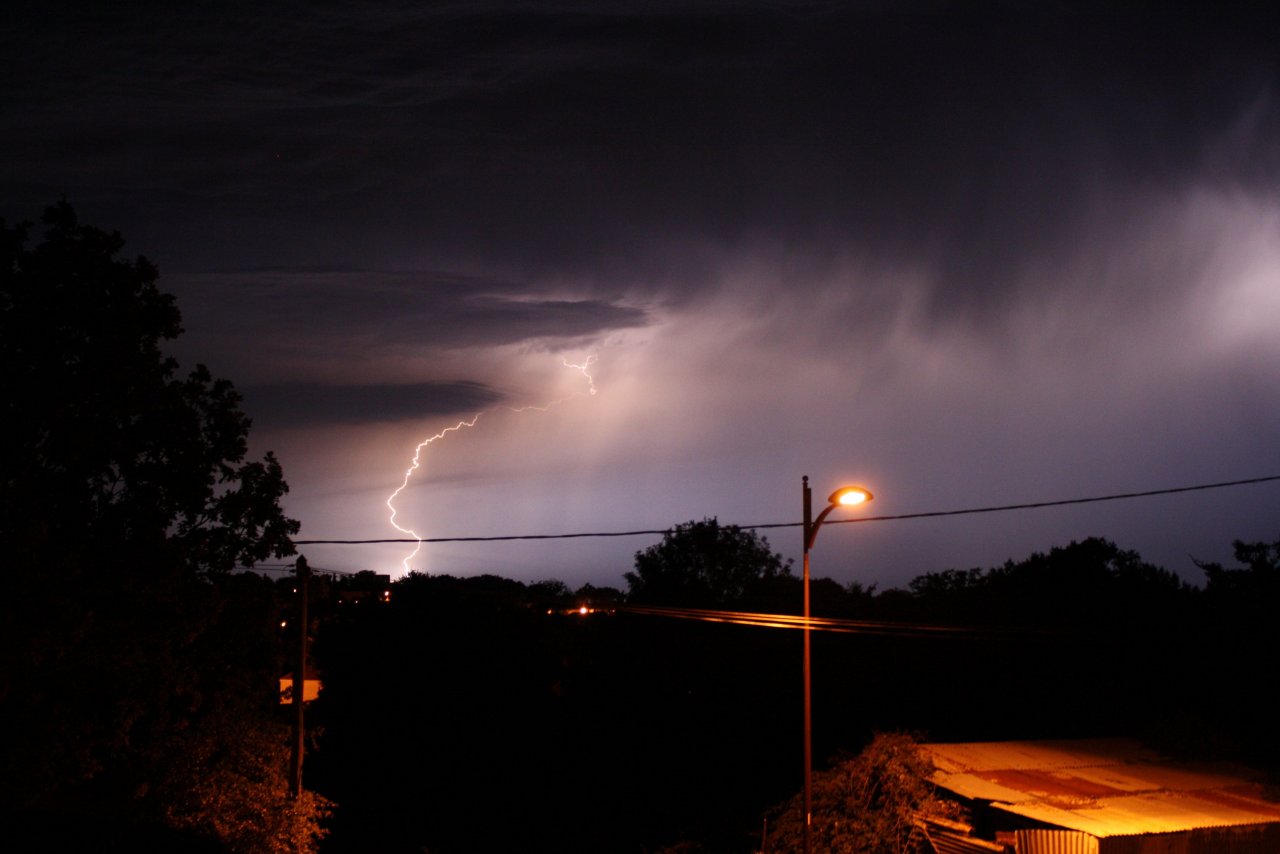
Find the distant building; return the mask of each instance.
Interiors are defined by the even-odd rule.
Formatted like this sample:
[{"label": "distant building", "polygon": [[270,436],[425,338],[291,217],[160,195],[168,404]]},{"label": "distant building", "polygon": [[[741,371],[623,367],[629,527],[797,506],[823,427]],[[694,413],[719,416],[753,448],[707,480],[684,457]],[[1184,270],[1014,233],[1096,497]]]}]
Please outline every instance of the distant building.
[{"label": "distant building", "polygon": [[1019,854],[1273,854],[1280,851],[1280,803],[1265,798],[1256,773],[1235,765],[1172,762],[1128,739],[998,742],[921,745],[936,767],[933,783],[967,803],[970,824],[930,824],[929,836],[939,854],[966,854],[1001,851]]}]

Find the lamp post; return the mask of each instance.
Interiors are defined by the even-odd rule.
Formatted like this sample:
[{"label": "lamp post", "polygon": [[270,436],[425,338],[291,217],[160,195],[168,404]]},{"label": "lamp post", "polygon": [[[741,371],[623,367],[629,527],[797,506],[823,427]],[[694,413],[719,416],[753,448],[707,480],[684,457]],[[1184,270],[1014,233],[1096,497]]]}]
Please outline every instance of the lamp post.
[{"label": "lamp post", "polygon": [[838,489],[829,496],[827,504],[815,521],[812,516],[812,502],[808,476],[802,478],[803,500],[803,636],[804,728],[804,804],[803,849],[806,854],[811,854],[812,782],[811,657],[810,594],[810,561],[809,554],[819,529],[831,511],[840,506],[856,506],[870,501],[874,498],[870,491],[860,486],[848,486]]}]

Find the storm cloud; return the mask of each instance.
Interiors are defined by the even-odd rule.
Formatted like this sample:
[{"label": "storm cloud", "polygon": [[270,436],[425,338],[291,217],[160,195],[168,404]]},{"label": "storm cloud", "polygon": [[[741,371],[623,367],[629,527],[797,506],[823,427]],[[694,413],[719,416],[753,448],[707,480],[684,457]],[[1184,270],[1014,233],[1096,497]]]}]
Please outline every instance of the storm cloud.
[{"label": "storm cloud", "polygon": [[403,366],[457,352],[516,346],[541,348],[574,346],[575,342],[597,339],[617,330],[644,326],[650,321],[643,307],[590,298],[580,299],[537,294],[532,288],[471,276],[425,272],[385,273],[362,271],[287,269],[172,276],[167,283],[179,297],[188,331],[181,350],[215,360],[240,376],[271,381],[302,375],[321,380],[378,374],[393,379],[405,372]]}]

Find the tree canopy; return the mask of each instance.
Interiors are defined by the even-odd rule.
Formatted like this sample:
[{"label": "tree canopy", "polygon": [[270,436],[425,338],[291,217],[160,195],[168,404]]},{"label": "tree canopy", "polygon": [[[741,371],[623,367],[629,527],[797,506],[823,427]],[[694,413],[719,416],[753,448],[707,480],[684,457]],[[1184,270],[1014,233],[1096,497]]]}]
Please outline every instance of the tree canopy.
[{"label": "tree canopy", "polygon": [[1280,540],[1270,543],[1235,540],[1233,544],[1233,555],[1240,566],[1229,568],[1215,562],[1196,561],[1197,566],[1206,574],[1206,593],[1214,600],[1235,599],[1263,607],[1272,607],[1280,591]]},{"label": "tree canopy", "polygon": [[1191,588],[1174,573],[1144,561],[1137,552],[1125,550],[1105,539],[1092,537],[989,569],[950,570],[926,573],[909,582],[913,604],[926,614],[946,614],[968,621],[1005,623],[1076,623],[1130,625],[1163,615],[1170,616],[1190,598]]},{"label": "tree canopy", "polygon": [[154,556],[202,571],[220,571],[293,552],[289,538],[299,525],[284,515],[278,502],[287,490],[280,466],[271,453],[257,461],[245,461],[250,422],[230,381],[214,379],[203,365],[180,377],[176,360],[162,354],[161,344],[181,333],[181,317],[173,297],[156,288],[157,270],[147,259],[122,260],[123,237],[82,224],[65,200],[44,212],[44,241],[30,248],[26,223],[9,228],[0,220],[0,366],[5,392],[0,402],[9,437],[0,448],[0,525],[12,552],[48,560],[52,545],[65,557],[127,553],[130,563]]},{"label": "tree canopy", "polygon": [[721,526],[715,517],[678,525],[664,534],[662,542],[635,554],[635,571],[625,573],[630,600],[639,603],[654,603],[714,607],[725,606],[739,601],[756,584],[790,574],[790,562],[772,551],[767,538],[733,525]]},{"label": "tree canopy", "polygon": [[0,400],[9,440],[0,445],[0,533],[4,534],[6,595],[0,598],[0,742],[0,823],[38,828],[49,847],[104,850],[173,849],[207,845],[238,850],[308,850],[321,833],[318,821],[328,807],[321,797],[288,802],[284,755],[288,729],[276,718],[276,681],[282,669],[279,593],[269,581],[229,570],[294,553],[290,538],[300,527],[279,505],[287,487],[275,457],[246,460],[250,422],[231,383],[198,366],[184,376],[161,346],[182,332],[175,298],[157,289],[157,269],[144,258],[121,259],[122,237],[82,224],[65,200],[44,212],[44,239],[30,246],[28,224],[0,225]]}]

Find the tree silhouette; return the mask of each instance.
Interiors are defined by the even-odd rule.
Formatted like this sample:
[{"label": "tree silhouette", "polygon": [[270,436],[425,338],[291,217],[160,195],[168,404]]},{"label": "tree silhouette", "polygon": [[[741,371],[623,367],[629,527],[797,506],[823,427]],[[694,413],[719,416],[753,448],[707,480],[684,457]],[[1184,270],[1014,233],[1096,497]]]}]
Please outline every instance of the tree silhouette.
[{"label": "tree silhouette", "polygon": [[1280,593],[1280,540],[1272,543],[1235,540],[1233,544],[1233,555],[1240,566],[1233,568],[1227,568],[1216,562],[1195,561],[1196,565],[1206,574],[1206,592],[1211,599],[1239,600],[1240,604],[1250,603],[1264,609],[1274,609]]},{"label": "tree silhouette", "polygon": [[1121,549],[1103,538],[1087,538],[990,569],[949,570],[922,574],[909,583],[911,598],[906,604],[919,616],[1002,624],[1031,623],[1080,624],[1094,626],[1131,626],[1168,615],[1190,598],[1191,588],[1174,573],[1145,562],[1138,553]]},{"label": "tree silhouette", "polygon": [[279,464],[269,452],[262,461],[245,462],[249,420],[239,408],[240,397],[227,380],[214,380],[202,365],[180,379],[176,361],[161,354],[160,343],[181,333],[181,318],[172,296],[156,288],[157,270],[143,257],[131,262],[116,257],[125,242],[119,235],[80,224],[66,201],[46,210],[47,235],[38,246],[27,248],[27,226],[0,227],[0,356],[6,392],[1,403],[9,438],[0,448],[0,528],[11,548],[35,555],[54,543],[64,555],[72,545],[101,555],[104,540],[136,557],[159,552],[196,570],[217,571],[293,552],[289,539],[299,525],[282,514],[278,501],[287,490]]},{"label": "tree silhouette", "polygon": [[662,542],[635,554],[635,571],[625,573],[630,601],[634,602],[719,607],[739,602],[755,584],[789,574],[790,563],[771,550],[767,539],[737,526],[721,526],[714,517],[678,525],[664,535]]},{"label": "tree silhouette", "polygon": [[0,598],[0,767],[0,821],[41,827],[51,847],[134,848],[142,834],[177,834],[160,848],[186,847],[199,838],[261,851],[315,840],[323,798],[301,810],[285,801],[285,768],[264,759],[286,733],[273,717],[280,651],[274,586],[227,573],[234,567],[293,553],[290,536],[299,529],[278,504],[287,487],[275,457],[246,461],[248,420],[232,385],[198,366],[184,377],[160,346],[182,331],[175,299],[156,288],[157,271],[146,259],[121,260],[122,237],[81,224],[65,200],[44,212],[44,240],[29,247],[27,224],[0,227],[0,403],[9,438],[0,447],[0,534],[5,544],[6,595]]}]

